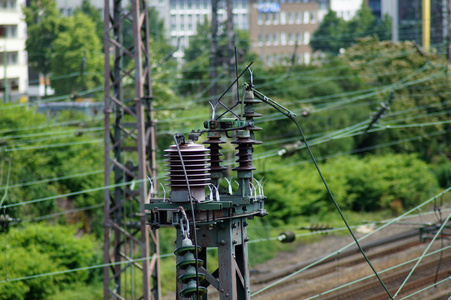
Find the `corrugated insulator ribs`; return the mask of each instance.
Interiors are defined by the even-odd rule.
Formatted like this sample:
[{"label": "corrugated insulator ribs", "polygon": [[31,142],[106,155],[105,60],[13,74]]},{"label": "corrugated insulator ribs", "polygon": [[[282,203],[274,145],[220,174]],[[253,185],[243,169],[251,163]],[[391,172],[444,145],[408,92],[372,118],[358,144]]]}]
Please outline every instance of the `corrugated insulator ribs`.
[{"label": "corrugated insulator ribs", "polygon": [[227,169],[226,167],[221,166],[221,163],[224,161],[219,157],[223,155],[221,154],[219,150],[223,148],[219,145],[226,143],[225,141],[221,140],[221,136],[220,132],[209,132],[208,135],[208,139],[202,143],[205,144],[209,144],[210,154],[211,173],[220,172]]},{"label": "corrugated insulator ribs", "polygon": [[234,156],[238,156],[238,160],[235,161],[239,163],[238,167],[233,168],[233,170],[240,171],[251,171],[257,169],[253,165],[252,161],[253,161],[252,157],[253,149],[252,145],[257,144],[262,144],[262,142],[254,140],[249,137],[249,131],[239,131],[237,134],[236,139],[231,142],[233,144],[237,144],[236,148],[238,152]]},{"label": "corrugated insulator ribs", "polygon": [[[176,145],[171,145],[170,148],[165,150],[169,169],[169,178],[171,190],[171,199],[177,202],[184,201],[181,199],[173,199],[173,192],[188,192],[188,184],[192,195],[197,200],[205,200],[205,188],[203,188],[209,184],[210,180],[208,159],[209,155],[208,150],[203,146],[191,142],[189,143],[180,145],[179,147],[182,158],[181,159]],[[182,160],[185,168],[185,172],[183,168]],[[186,177],[189,179],[187,183]]]}]

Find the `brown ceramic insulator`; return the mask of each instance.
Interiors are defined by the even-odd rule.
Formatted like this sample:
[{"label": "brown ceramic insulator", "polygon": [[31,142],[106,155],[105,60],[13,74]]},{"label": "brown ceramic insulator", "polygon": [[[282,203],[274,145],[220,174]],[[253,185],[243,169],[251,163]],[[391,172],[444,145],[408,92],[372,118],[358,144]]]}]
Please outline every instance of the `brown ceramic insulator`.
[{"label": "brown ceramic insulator", "polygon": [[254,97],[254,95],[252,91],[250,90],[246,90],[245,92],[244,99],[244,103],[247,104],[257,104],[262,102],[262,101]]},{"label": "brown ceramic insulator", "polygon": [[255,144],[261,144],[261,142],[259,141],[254,140],[247,137],[236,137],[238,138],[230,143],[237,144],[236,150],[237,149],[238,150],[235,156],[239,158],[235,161],[239,163],[239,166],[232,169],[232,170],[239,171],[251,171],[257,169],[252,166],[252,154],[253,150],[252,145]]},{"label": "brown ceramic insulator", "polygon": [[211,172],[222,172],[222,171],[227,169],[227,168],[220,165],[224,161],[219,158],[223,155],[219,152],[221,151],[219,150],[223,148],[219,145],[224,143],[226,143],[219,138],[221,137],[209,137],[208,140],[204,141],[203,144],[209,144],[211,145],[207,148],[210,149],[210,166]]}]

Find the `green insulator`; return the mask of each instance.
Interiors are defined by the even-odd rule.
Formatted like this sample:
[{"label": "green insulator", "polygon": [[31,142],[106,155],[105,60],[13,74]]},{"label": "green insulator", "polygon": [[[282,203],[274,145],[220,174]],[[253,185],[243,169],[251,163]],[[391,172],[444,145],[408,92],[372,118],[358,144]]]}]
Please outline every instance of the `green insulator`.
[{"label": "green insulator", "polygon": [[194,266],[190,266],[186,269],[186,273],[180,276],[179,275],[178,282],[180,282],[186,284],[191,280],[196,280],[196,276],[199,282],[203,281],[206,277],[207,276],[203,273],[198,272],[197,277],[196,274],[196,270]]},{"label": "green insulator", "polygon": [[[197,289],[196,282],[195,280],[192,280],[188,282],[186,286],[179,294],[183,297],[189,298],[197,293]],[[198,286],[199,296],[205,295],[207,292],[207,288],[206,288],[202,286]]]},{"label": "green insulator", "polygon": [[[194,253],[190,252],[186,252],[181,261],[176,264],[178,265],[176,265],[178,269],[185,270],[190,266],[192,265],[196,265],[196,260],[194,256]],[[197,266],[199,267],[203,265],[203,260],[198,259],[197,262]]]},{"label": "green insulator", "polygon": [[[194,252],[196,248],[194,245],[190,245],[192,246],[182,246],[178,248],[174,251],[174,254],[177,256],[184,256],[186,252]],[[202,247],[198,246],[197,245],[197,249],[198,253],[202,250]]]}]

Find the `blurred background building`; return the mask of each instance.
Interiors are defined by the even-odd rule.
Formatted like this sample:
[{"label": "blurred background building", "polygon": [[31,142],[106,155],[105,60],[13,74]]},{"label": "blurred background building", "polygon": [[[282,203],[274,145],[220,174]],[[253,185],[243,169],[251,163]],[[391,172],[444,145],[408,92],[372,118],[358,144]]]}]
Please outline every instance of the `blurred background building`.
[{"label": "blurred background building", "polygon": [[25,50],[26,32],[26,26],[21,8],[25,4],[25,0],[0,0],[0,92],[3,96],[4,102],[18,101],[26,95],[28,82],[27,59],[27,55]]},{"label": "blurred background building", "polygon": [[410,40],[414,41],[419,45],[424,46],[424,28],[425,22],[429,24],[428,28],[429,44],[434,47],[446,43],[449,33],[448,29],[449,23],[449,0],[367,0],[370,8],[377,17],[381,18],[386,14],[390,16],[392,20],[392,38],[394,42]]}]

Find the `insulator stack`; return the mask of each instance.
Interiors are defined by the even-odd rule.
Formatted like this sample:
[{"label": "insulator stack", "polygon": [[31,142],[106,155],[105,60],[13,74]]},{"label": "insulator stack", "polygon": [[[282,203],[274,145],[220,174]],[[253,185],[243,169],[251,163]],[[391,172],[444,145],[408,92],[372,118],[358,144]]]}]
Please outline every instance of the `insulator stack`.
[{"label": "insulator stack", "polygon": [[[244,112],[243,117],[245,117],[247,121],[248,120],[253,120],[253,118],[258,118],[262,116],[261,114],[255,112],[254,109],[254,105],[262,102],[261,100],[254,98],[254,94],[250,88],[245,91],[244,100]],[[251,137],[253,137],[252,131],[259,131],[263,129],[260,127],[253,126],[248,128],[249,131],[251,131]]]},{"label": "insulator stack", "polygon": [[[165,150],[169,169],[169,178],[171,190],[171,201],[176,202],[185,202],[189,201],[188,191],[195,200],[201,201],[205,200],[205,188],[209,183],[209,166],[208,162],[209,150],[202,145],[200,145],[190,142],[179,146],[180,152],[178,150],[176,145],[172,145],[169,149]],[[182,159],[180,159],[180,154],[181,154]]]},{"label": "insulator stack", "polygon": [[224,161],[219,157],[223,155],[221,154],[219,150],[223,148],[219,145],[226,143],[225,141],[221,140],[221,133],[219,132],[208,132],[208,139],[202,143],[211,145],[207,148],[210,150],[210,168],[212,176],[213,177],[217,177],[218,173],[222,173],[222,171],[227,169],[227,168],[220,165]]},{"label": "insulator stack", "polygon": [[250,138],[250,132],[247,130],[237,131],[236,139],[231,142],[233,144],[237,144],[236,148],[238,152],[234,156],[238,156],[238,160],[235,161],[239,163],[239,166],[232,169],[238,171],[251,171],[256,169],[252,164],[253,159],[252,158],[253,149],[252,145],[257,144],[263,143]]},{"label": "insulator stack", "polygon": [[178,282],[183,283],[184,287],[179,293],[181,297],[189,298],[193,295],[197,294],[197,290],[200,296],[206,294],[207,288],[198,285],[202,281],[206,278],[205,274],[197,272],[197,275],[195,270],[203,265],[203,261],[195,258],[195,251],[200,252],[202,248],[199,246],[194,246],[192,242],[189,238],[185,238],[182,242],[182,246],[174,251],[175,255],[183,258],[176,265],[179,270],[183,270],[186,272],[177,278]]}]

